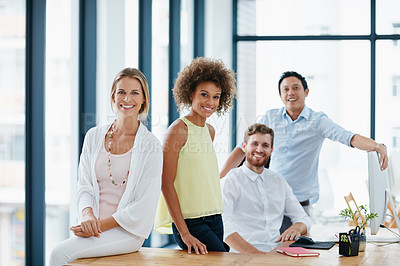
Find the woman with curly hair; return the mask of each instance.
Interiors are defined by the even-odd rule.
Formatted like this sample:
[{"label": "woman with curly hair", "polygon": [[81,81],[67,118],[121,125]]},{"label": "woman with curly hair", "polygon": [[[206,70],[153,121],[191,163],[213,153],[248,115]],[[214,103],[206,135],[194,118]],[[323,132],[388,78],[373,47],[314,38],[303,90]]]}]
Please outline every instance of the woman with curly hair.
[{"label": "woman with curly hair", "polygon": [[164,198],[160,199],[156,221],[155,230],[162,233],[171,233],[171,226],[175,239],[179,246],[190,254],[192,249],[197,254],[205,254],[209,251],[227,251],[228,246],[223,243],[222,202],[219,173],[216,155],[213,146],[213,142],[215,135],[215,129],[205,121],[215,112],[221,116],[232,107],[233,99],[237,93],[235,75],[233,71],[227,68],[221,60],[202,58],[196,58],[182,71],[178,75],[173,91],[175,100],[180,109],[189,108],[189,114],[174,121],[168,129],[163,148],[163,160],[162,191]]}]

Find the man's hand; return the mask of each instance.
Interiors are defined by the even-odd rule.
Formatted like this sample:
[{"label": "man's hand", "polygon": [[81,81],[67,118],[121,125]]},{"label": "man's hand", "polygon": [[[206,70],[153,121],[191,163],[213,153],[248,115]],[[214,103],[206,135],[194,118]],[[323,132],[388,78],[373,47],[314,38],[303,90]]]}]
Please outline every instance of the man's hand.
[{"label": "man's hand", "polygon": [[191,254],[191,250],[193,247],[194,252],[197,254],[204,254],[208,253],[205,245],[196,238],[193,236],[189,233],[189,232],[181,236],[182,240],[186,245],[188,248],[188,254]]},{"label": "man's hand", "polygon": [[370,152],[371,151],[376,151],[379,155],[379,162],[381,166],[381,171],[385,170],[388,166],[388,158],[386,146],[383,144],[379,144],[373,140],[371,139],[358,134],[355,134],[351,140],[350,143],[353,147]]},{"label": "man's hand", "polygon": [[298,237],[307,232],[307,228],[305,224],[301,222],[297,222],[291,226],[286,230],[281,235],[276,242],[282,242],[291,240],[295,240]]},{"label": "man's hand", "polygon": [[295,229],[289,228],[283,232],[280,236],[276,242],[282,242],[290,240],[294,240],[298,237],[301,236],[301,233]]},{"label": "man's hand", "polygon": [[387,149],[385,145],[383,144],[377,144],[379,145],[372,147],[374,148],[369,149],[368,152],[372,151],[376,151],[379,155],[379,163],[381,166],[381,171],[384,171],[388,166],[388,160]]}]

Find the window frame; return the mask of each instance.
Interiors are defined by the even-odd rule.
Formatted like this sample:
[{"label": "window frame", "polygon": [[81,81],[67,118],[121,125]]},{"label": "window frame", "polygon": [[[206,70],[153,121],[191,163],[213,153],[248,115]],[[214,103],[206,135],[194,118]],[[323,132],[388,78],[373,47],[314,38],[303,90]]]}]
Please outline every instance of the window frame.
[{"label": "window frame", "polygon": [[[233,38],[232,46],[232,65],[235,72],[237,72],[238,66],[238,54],[237,54],[239,42],[270,41],[300,41],[315,40],[319,41],[330,40],[366,40],[370,42],[370,55],[371,59],[370,74],[371,75],[370,82],[371,86],[370,95],[370,137],[375,140],[376,98],[376,40],[400,40],[400,35],[397,34],[381,35],[376,34],[376,0],[370,0],[370,34],[366,35],[312,35],[314,36],[306,35],[284,35],[280,36],[258,35],[249,36],[249,35],[244,36],[238,35],[238,0],[233,0],[232,19],[233,24],[232,29],[232,40]],[[234,103],[234,107],[232,112],[231,129],[232,134],[231,139],[231,150],[235,147],[237,136],[236,123],[237,125],[237,102],[235,99]]]}]

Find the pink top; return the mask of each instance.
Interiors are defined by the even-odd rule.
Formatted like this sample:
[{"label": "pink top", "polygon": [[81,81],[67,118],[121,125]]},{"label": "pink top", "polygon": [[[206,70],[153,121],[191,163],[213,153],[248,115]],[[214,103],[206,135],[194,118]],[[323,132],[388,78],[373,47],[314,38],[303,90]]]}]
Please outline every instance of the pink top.
[{"label": "pink top", "polygon": [[[121,186],[114,186],[111,182],[109,174],[108,163],[108,153],[105,148],[103,138],[103,147],[100,151],[97,159],[95,165],[95,172],[97,179],[99,187],[99,219],[103,219],[109,217],[116,212],[119,203],[124,192],[126,188],[126,184]],[[116,154],[111,154],[111,171],[113,178],[118,184],[122,184],[123,180],[127,177],[127,173],[130,167],[130,163],[132,154],[132,148],[127,153],[115,155]]]}]

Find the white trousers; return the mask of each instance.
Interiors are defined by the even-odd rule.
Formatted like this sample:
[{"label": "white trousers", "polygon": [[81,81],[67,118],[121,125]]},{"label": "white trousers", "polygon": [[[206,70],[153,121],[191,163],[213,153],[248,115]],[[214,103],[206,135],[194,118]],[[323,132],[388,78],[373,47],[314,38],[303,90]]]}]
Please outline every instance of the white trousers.
[{"label": "white trousers", "polygon": [[77,259],[84,258],[98,257],[105,256],[122,254],[134,252],[138,250],[142,246],[145,239],[132,234],[120,227],[115,227],[100,234],[100,238],[93,237],[85,238],[74,236],[63,241],[54,247],[50,255],[49,266],[61,266]]}]

